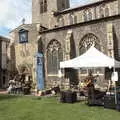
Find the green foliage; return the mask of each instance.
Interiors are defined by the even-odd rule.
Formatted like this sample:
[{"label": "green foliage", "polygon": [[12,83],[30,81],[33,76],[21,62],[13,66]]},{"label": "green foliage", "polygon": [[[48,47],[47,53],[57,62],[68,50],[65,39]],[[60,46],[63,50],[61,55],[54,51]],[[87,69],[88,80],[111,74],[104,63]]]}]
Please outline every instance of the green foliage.
[{"label": "green foliage", "polygon": [[86,105],[82,102],[77,103],[73,104],[64,104],[59,102],[56,97],[43,97],[25,96],[16,96],[0,95],[0,120],[119,120],[120,118],[120,112],[119,112],[115,110],[104,109],[103,107],[90,107]]}]

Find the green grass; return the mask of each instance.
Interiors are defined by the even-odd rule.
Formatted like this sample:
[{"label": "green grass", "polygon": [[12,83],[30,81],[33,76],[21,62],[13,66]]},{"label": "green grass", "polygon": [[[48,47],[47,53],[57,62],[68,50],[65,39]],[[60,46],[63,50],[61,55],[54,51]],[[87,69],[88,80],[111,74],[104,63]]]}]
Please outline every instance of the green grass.
[{"label": "green grass", "polygon": [[33,97],[27,96],[29,97],[23,96],[16,96],[0,95],[0,120],[120,120],[120,112],[119,112],[115,110],[105,109],[102,107],[89,107],[82,102],[77,103],[73,104],[64,104],[59,102],[56,98],[57,97],[50,98],[52,97],[47,98],[43,98],[39,99],[40,98]]}]

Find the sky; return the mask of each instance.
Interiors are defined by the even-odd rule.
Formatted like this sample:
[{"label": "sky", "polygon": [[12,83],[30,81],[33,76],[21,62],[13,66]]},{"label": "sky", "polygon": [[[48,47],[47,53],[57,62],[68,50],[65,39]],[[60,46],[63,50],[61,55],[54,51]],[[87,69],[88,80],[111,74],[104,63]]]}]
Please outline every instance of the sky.
[{"label": "sky", "polygon": [[[26,21],[26,23],[31,23],[31,19],[32,15],[31,10],[32,12],[32,0],[0,0],[0,35],[4,36],[8,36],[9,32],[13,29],[20,25],[23,22],[21,22],[24,17]],[[87,3],[96,1],[98,0],[70,0],[70,4],[72,8],[73,7],[80,5],[87,4]]]}]

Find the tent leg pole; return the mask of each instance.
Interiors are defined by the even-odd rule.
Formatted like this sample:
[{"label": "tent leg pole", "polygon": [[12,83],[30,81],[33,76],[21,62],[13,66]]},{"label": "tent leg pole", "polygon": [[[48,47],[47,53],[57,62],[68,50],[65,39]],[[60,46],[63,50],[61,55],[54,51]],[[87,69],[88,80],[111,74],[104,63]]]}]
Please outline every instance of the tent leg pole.
[{"label": "tent leg pole", "polygon": [[[116,85],[116,81],[115,84],[115,89],[114,87],[115,95],[115,103],[117,106],[117,94]],[[113,72],[115,72],[115,66],[113,69]]]},{"label": "tent leg pole", "polygon": [[115,83],[115,103],[117,106],[117,94],[116,85],[116,81]]}]

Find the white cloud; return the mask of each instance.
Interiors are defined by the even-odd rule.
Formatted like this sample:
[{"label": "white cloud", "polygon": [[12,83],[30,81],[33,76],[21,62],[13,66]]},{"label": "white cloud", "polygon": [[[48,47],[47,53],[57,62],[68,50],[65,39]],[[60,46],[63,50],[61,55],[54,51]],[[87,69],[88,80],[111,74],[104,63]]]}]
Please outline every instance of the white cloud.
[{"label": "white cloud", "polygon": [[0,0],[0,26],[2,26],[13,29],[14,28],[21,24],[21,20],[24,18],[26,19],[26,23],[30,23],[31,21],[31,7],[32,3],[31,0]]}]

